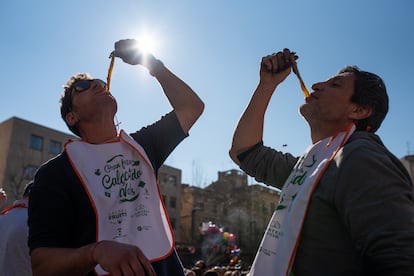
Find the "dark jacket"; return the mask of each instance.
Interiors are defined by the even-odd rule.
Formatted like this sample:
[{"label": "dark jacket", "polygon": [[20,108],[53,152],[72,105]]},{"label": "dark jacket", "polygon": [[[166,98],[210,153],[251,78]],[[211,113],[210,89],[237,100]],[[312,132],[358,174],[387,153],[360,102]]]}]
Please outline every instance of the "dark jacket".
[{"label": "dark jacket", "polygon": [[[414,275],[414,188],[408,173],[399,160],[385,148],[379,137],[372,133],[357,131],[352,135],[344,146],[338,153],[321,179],[311,198],[303,226],[293,268],[294,276],[311,275]],[[239,156],[241,163],[240,168],[257,180],[281,188],[297,159],[293,155],[283,153],[264,146],[260,143]]]}]

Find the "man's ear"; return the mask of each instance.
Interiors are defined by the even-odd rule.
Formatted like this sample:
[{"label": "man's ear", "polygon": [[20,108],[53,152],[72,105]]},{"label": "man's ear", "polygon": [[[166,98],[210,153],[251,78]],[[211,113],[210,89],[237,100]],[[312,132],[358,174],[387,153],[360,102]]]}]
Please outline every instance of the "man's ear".
[{"label": "man's ear", "polygon": [[79,120],[79,119],[76,113],[72,111],[70,111],[70,112],[66,114],[65,119],[68,125],[70,126],[74,126]]},{"label": "man's ear", "polygon": [[349,116],[350,116],[351,119],[356,120],[361,120],[369,117],[372,113],[372,108],[360,106],[361,105],[355,105],[352,110]]}]

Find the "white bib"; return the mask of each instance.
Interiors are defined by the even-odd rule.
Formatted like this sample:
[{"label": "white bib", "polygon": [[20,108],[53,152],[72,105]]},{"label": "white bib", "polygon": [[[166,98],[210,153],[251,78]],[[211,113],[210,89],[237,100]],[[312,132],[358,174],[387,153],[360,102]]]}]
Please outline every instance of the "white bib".
[{"label": "white bib", "polygon": [[321,177],[338,151],[343,145],[356,128],[354,124],[346,131],[320,141],[308,148],[295,165],[291,173],[284,184],[280,197],[279,203],[268,225],[249,274],[251,276],[274,275],[289,275],[294,259],[299,239],[302,226],[311,196]]},{"label": "white bib", "polygon": [[[174,239],[170,224],[161,198],[156,176],[152,166],[144,150],[127,134],[121,131],[117,141],[103,144],[92,144],[79,140],[68,142],[65,147],[69,160],[85,189],[96,214],[97,240],[111,240],[138,246],[150,261],[160,260],[169,256],[173,249]],[[94,269],[100,275],[108,274],[99,265]]]}]

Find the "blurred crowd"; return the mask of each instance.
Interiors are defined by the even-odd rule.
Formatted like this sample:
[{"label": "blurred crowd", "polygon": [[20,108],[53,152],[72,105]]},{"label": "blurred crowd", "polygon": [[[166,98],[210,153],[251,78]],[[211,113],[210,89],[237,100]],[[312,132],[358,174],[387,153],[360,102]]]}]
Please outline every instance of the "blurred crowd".
[{"label": "blurred crowd", "polygon": [[202,260],[198,260],[194,265],[193,267],[185,269],[185,275],[188,276],[237,276],[248,275],[249,270],[244,270],[241,265],[241,261],[235,264],[234,265],[230,264],[226,266],[207,266],[206,263]]}]

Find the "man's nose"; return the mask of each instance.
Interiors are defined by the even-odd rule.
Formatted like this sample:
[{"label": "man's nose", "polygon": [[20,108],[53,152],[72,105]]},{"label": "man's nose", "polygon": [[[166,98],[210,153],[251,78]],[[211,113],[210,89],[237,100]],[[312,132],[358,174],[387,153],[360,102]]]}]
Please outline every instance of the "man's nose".
[{"label": "man's nose", "polygon": [[317,83],[316,83],[311,86],[312,90],[317,91],[322,90],[324,85],[324,84],[323,82],[319,82]]}]

